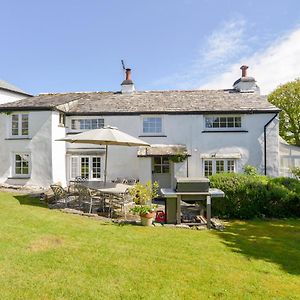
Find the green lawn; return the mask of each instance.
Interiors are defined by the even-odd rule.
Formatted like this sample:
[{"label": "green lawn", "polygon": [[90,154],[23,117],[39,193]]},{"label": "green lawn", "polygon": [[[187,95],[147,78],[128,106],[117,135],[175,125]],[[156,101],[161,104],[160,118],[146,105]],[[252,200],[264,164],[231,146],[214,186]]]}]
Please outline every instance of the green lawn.
[{"label": "green lawn", "polygon": [[149,228],[134,226],[121,226],[103,223],[83,217],[50,210],[39,205],[39,200],[33,200],[23,196],[0,193],[0,299],[7,299],[168,299],[300,299],[300,220],[233,222],[229,223],[224,232],[163,228],[159,227]]}]

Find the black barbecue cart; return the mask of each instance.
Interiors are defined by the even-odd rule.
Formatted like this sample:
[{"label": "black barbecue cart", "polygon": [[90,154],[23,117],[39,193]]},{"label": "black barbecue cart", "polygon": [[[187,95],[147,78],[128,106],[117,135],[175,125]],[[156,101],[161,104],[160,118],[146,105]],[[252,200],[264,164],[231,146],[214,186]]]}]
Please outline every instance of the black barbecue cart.
[{"label": "black barbecue cart", "polygon": [[176,178],[176,189],[164,188],[161,189],[161,195],[165,198],[166,202],[166,209],[167,223],[181,224],[181,204],[184,202],[190,203],[194,203],[206,201],[206,208],[207,228],[210,229],[211,227],[211,199],[216,198],[225,197],[224,192],[218,189],[212,188],[211,189],[209,185],[210,183],[208,178],[196,177],[190,177],[186,178]]}]

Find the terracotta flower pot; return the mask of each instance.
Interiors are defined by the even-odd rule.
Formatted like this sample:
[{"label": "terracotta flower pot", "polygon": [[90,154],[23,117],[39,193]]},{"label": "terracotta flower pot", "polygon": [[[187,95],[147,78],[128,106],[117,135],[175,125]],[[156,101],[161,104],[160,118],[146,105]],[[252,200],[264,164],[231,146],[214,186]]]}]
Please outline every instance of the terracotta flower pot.
[{"label": "terracotta flower pot", "polygon": [[151,226],[154,218],[156,214],[155,212],[148,212],[148,213],[141,215],[140,214],[141,220],[141,224],[144,226]]}]

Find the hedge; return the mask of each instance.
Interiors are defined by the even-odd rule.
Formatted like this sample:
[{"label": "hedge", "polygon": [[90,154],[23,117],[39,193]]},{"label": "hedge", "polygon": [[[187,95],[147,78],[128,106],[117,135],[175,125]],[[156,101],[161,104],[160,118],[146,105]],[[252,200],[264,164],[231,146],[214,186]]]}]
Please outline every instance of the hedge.
[{"label": "hedge", "polygon": [[221,173],[210,176],[211,187],[218,188],[225,192],[225,198],[217,198],[213,199],[212,210],[214,216],[225,218],[233,218],[243,219],[262,218],[262,217],[275,218],[300,217],[300,181],[290,178],[272,178],[265,176],[228,173]]}]

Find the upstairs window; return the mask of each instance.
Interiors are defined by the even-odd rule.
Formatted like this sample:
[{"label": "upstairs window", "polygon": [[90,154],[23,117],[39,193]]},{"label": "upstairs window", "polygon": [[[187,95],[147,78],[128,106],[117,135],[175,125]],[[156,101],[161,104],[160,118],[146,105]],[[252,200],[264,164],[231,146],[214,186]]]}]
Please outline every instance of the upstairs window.
[{"label": "upstairs window", "polygon": [[11,117],[11,135],[14,136],[20,136],[20,137],[29,135],[29,115],[27,114],[12,114]]},{"label": "upstairs window", "polygon": [[59,126],[65,127],[65,114],[63,113],[59,113]]},{"label": "upstairs window", "polygon": [[85,130],[98,129],[104,127],[104,119],[102,118],[98,118],[100,119],[72,119],[71,122],[71,129],[74,130]]},{"label": "upstairs window", "polygon": [[241,129],[242,127],[242,120],[241,116],[206,116],[205,119],[205,128],[208,129],[216,130],[221,129]]},{"label": "upstairs window", "polygon": [[146,134],[157,134],[162,133],[162,118],[160,117],[144,117],[143,120],[143,133]]}]

